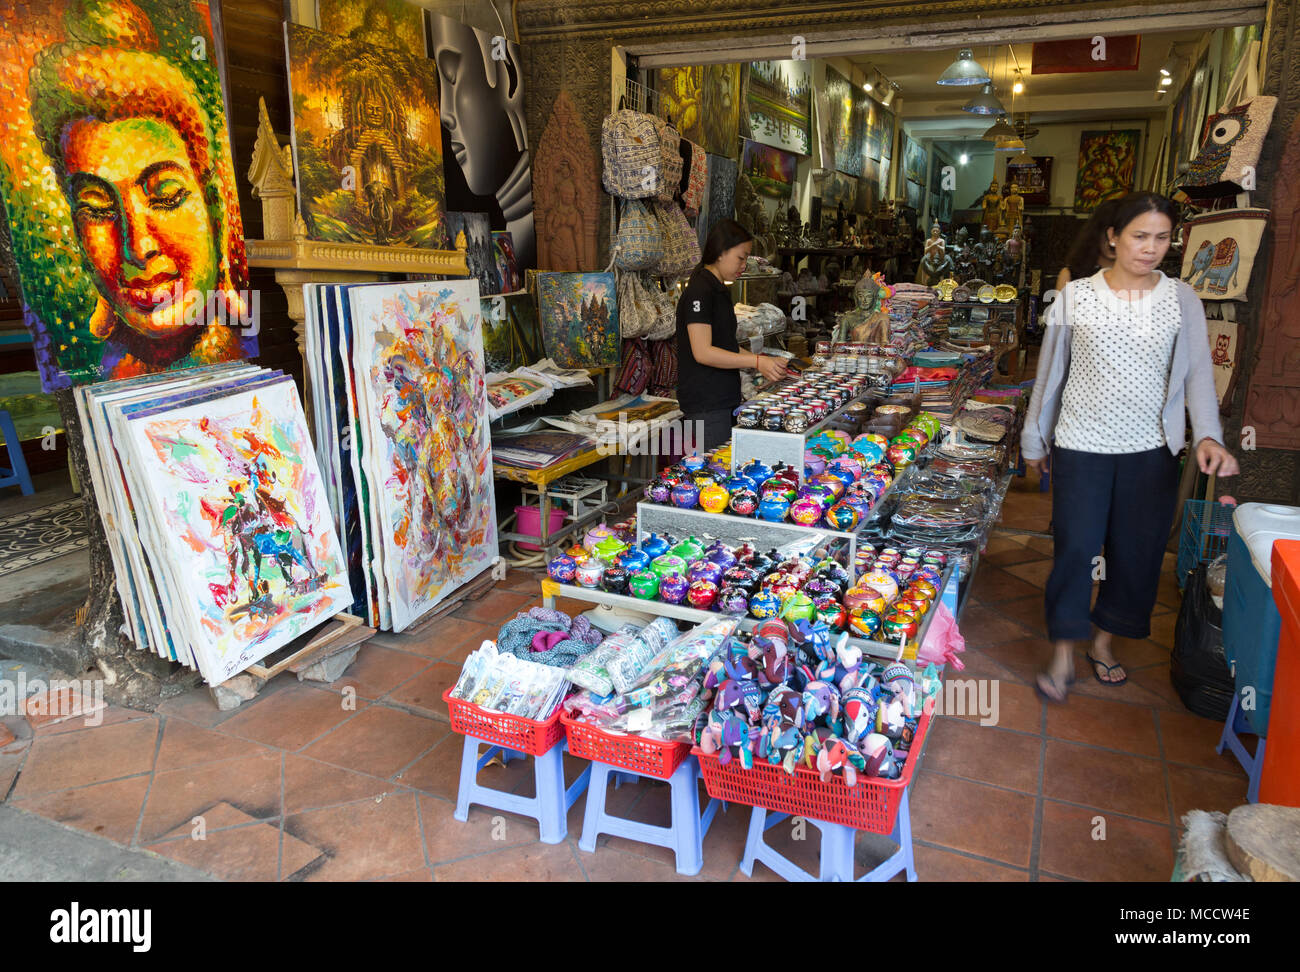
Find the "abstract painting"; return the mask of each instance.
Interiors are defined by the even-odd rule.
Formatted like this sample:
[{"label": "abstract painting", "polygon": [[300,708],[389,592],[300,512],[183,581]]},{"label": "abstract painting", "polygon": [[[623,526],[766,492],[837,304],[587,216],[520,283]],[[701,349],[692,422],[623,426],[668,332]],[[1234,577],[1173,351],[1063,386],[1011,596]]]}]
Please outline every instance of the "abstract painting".
[{"label": "abstract painting", "polygon": [[1004,180],[1005,184],[1017,184],[1026,206],[1050,206],[1051,174],[1054,157],[1033,156],[1030,163],[1015,163],[1008,160]]},{"label": "abstract painting", "polygon": [[538,275],[538,299],[541,327],[546,354],[561,368],[592,368],[612,366],[619,363],[620,338],[614,274],[601,272],[587,273],[542,273]]},{"label": "abstract painting", "polygon": [[1080,149],[1075,192],[1074,209],[1079,212],[1090,212],[1107,199],[1123,196],[1133,191],[1136,172],[1137,154],[1141,134],[1139,130],[1091,131],[1085,130],[1080,134]]},{"label": "abstract painting", "polygon": [[919,212],[922,206],[925,195],[925,187],[910,180],[905,180],[905,204]]},{"label": "abstract painting", "polygon": [[432,12],[428,16],[428,51],[439,75],[442,168],[445,173],[446,209],[454,211],[488,213],[492,230],[510,231],[520,269],[537,268],[537,241],[534,220],[533,171],[525,110],[525,71],[519,46],[512,40]]},{"label": "abstract painting", "polygon": [[[21,289],[23,319],[30,331],[43,387],[48,391],[107,378],[121,378],[246,357],[257,352],[257,297],[248,288],[242,224],[218,69],[222,57],[213,36],[207,3],[170,0],[52,0],[46,3],[0,0],[0,183]],[[152,248],[138,254],[120,226],[140,227],[148,219]]]},{"label": "abstract painting", "polygon": [[440,249],[446,242],[445,203],[438,72],[430,60],[286,23],[285,34],[292,102],[293,149],[300,211],[312,240]]},{"label": "abstract painting", "polygon": [[893,146],[896,123],[896,115],[890,110],[882,106],[878,109],[880,116],[880,122],[882,131],[881,158],[885,160],[893,159]]},{"label": "abstract painting", "polygon": [[457,588],[489,566],[498,553],[478,290],[475,281],[428,281],[356,288],[349,292],[354,336],[353,360],[358,379],[358,415],[369,429],[371,449],[366,460],[378,509],[379,534],[394,631],[402,631]]},{"label": "abstract painting", "polygon": [[404,0],[317,0],[317,22],[321,30],[370,45],[398,49],[420,59],[426,56],[423,9]]},{"label": "abstract painting", "polygon": [[754,140],[785,151],[806,155],[811,154],[811,99],[812,85],[811,62],[807,60],[753,61],[749,66],[747,96],[750,136]]},{"label": "abstract painting", "polygon": [[[825,109],[825,122],[835,169],[856,176],[861,172],[861,139],[854,127],[854,94],[853,87],[846,78],[832,67],[827,66],[821,106]],[[825,169],[833,167],[824,164]]]},{"label": "abstract painting", "polygon": [[761,194],[782,200],[790,198],[794,185],[798,157],[790,153],[752,140],[746,140],[741,161],[741,171],[747,175],[756,190]]},{"label": "abstract painting", "polygon": [[858,179],[833,170],[827,172],[823,178],[821,193],[824,217],[835,218],[839,207],[842,206],[846,212],[852,211],[856,203],[858,188]]},{"label": "abstract painting", "polygon": [[127,468],[138,515],[147,522],[146,545],[156,575],[169,578],[174,608],[166,617],[191,640],[200,671],[211,684],[219,683],[351,605],[346,569],[293,378],[282,376],[257,387],[221,390],[174,407],[165,404],[117,415],[117,428],[126,432]]},{"label": "abstract painting", "polygon": [[706,65],[704,69],[702,96],[703,116],[703,145],[709,154],[735,160],[739,151],[738,139],[741,107],[741,84],[744,65],[739,63]]},{"label": "abstract painting", "polygon": [[492,235],[487,215],[482,213],[470,213],[448,212],[446,216],[449,249],[460,249],[463,240],[467,253],[467,263],[470,277],[478,281],[480,295],[496,294],[503,291],[498,273]]},{"label": "abstract painting", "polygon": [[500,293],[510,293],[523,289],[523,280],[518,264],[512,234],[508,231],[493,231],[491,234],[495,264],[500,282]]},{"label": "abstract painting", "polygon": [[928,164],[927,152],[924,145],[905,134],[903,138],[903,166],[904,176],[907,180],[924,185],[926,180]]}]

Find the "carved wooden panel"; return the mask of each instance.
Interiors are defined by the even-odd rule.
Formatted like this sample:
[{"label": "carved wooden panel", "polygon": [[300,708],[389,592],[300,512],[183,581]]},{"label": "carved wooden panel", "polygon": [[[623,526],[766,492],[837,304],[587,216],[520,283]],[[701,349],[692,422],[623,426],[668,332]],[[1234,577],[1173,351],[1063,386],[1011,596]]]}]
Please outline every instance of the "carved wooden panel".
[{"label": "carved wooden panel", "polygon": [[573,98],[567,89],[561,89],[554,102],[550,116],[539,140],[534,167],[534,188],[538,238],[538,269],[559,271],[597,271],[597,225],[600,213],[600,171],[590,143],[589,131],[580,117]]}]

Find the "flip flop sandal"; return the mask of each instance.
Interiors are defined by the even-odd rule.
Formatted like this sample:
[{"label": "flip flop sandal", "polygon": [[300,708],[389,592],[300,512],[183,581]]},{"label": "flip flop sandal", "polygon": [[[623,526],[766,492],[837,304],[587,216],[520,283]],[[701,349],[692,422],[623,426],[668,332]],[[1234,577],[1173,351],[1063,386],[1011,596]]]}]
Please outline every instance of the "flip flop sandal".
[{"label": "flip flop sandal", "polygon": [[[1065,682],[1065,689],[1061,690],[1053,677],[1045,672],[1037,672],[1035,678],[1035,690],[1037,695],[1045,701],[1052,704],[1063,704],[1067,701],[1069,685],[1074,681],[1072,677]],[[1053,689],[1061,692],[1059,699],[1052,695],[1043,688],[1044,681],[1051,685]]]},{"label": "flip flop sandal", "polygon": [[1122,679],[1115,681],[1103,679],[1097,672],[1097,665],[1106,670],[1107,674],[1118,668],[1122,667],[1122,664],[1118,662],[1112,665],[1107,665],[1095,659],[1089,654],[1085,654],[1085,658],[1091,664],[1094,677],[1100,684],[1112,687],[1117,687],[1126,683],[1127,679],[1127,675]]}]

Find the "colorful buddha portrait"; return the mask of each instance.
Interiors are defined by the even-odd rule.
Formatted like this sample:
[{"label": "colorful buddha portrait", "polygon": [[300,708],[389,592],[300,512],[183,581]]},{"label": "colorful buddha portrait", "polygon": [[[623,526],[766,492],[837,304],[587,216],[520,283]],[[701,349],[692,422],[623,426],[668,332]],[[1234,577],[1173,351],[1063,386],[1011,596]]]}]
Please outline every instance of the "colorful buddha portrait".
[{"label": "colorful buddha portrait", "polygon": [[[1,171],[26,307],[46,387],[102,378],[122,378],[184,366],[238,359],[256,351],[255,301],[248,294],[244,246],[210,26],[204,5],[166,0],[99,2],[70,0],[51,4],[60,17],[22,5],[15,9],[33,23],[19,25],[14,55],[30,65],[22,92],[31,139],[23,139]],[[44,199],[24,198],[23,169],[40,171]],[[60,247],[43,253],[34,235],[53,228]],[[14,23],[15,0],[0,0],[0,19]],[[42,220],[23,203],[48,206],[56,216]],[[12,90],[7,68],[2,96]]]}]

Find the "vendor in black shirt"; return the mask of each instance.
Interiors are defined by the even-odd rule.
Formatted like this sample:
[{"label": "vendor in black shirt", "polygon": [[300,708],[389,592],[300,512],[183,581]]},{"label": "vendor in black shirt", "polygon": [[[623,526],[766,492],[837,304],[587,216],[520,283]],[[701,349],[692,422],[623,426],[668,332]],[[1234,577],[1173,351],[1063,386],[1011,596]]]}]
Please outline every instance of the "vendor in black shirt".
[{"label": "vendor in black shirt", "polygon": [[686,422],[702,423],[691,428],[702,431],[703,439],[696,435],[695,446],[701,452],[720,446],[730,438],[734,410],[741,404],[739,369],[757,368],[767,381],[779,380],[786,372],[783,358],[739,351],[736,334],[737,321],[727,284],[742,275],[752,246],[752,235],[733,219],[722,219],[712,228],[704,245],[701,263],[693,272],[677,305],[677,344],[679,363],[678,400]]}]

